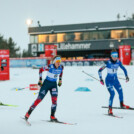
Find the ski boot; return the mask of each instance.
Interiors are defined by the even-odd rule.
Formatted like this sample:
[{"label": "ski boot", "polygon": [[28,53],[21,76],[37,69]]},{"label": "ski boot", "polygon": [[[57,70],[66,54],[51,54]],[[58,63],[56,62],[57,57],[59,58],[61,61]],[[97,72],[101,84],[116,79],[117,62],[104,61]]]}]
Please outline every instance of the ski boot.
[{"label": "ski boot", "polygon": [[28,119],[30,115],[29,116],[28,111],[25,116],[25,120],[29,120]]},{"label": "ski boot", "polygon": [[33,110],[30,108],[26,114],[25,116],[25,120],[29,120],[28,119]]},{"label": "ski boot", "polygon": [[50,121],[54,122],[58,122],[57,118],[54,117],[56,116],[50,116]]},{"label": "ski boot", "polygon": [[110,107],[109,106],[108,115],[113,115],[112,108]]},{"label": "ski boot", "polygon": [[126,105],[122,102],[120,102],[120,107],[122,108],[129,109],[131,107],[127,105]]}]

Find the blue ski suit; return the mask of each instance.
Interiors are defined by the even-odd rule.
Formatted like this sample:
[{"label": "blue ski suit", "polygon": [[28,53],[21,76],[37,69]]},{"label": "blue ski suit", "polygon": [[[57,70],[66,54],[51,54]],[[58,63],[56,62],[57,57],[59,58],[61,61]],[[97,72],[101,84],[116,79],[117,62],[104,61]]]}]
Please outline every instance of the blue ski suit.
[{"label": "blue ski suit", "polygon": [[102,72],[106,67],[107,69],[107,75],[105,79],[106,86],[110,94],[109,103],[109,107],[112,107],[114,97],[115,93],[114,89],[113,88],[113,87],[117,90],[119,97],[120,102],[123,102],[123,91],[120,83],[117,76],[117,71],[119,67],[123,70],[126,77],[127,77],[127,71],[120,61],[118,60],[114,62],[113,61],[112,59],[108,61],[104,66],[100,68],[98,72],[100,79],[102,79]]},{"label": "blue ski suit", "polygon": [[57,78],[59,75],[59,80],[63,79],[62,78],[63,71],[63,67],[61,64],[57,69],[54,64],[50,64],[49,66],[46,66],[40,69],[39,72],[39,76],[41,80],[42,78],[42,72],[44,71],[48,71],[46,78],[44,81],[42,86],[40,90],[37,98],[34,102],[30,108],[30,110],[32,110],[33,111],[37,105],[41,102],[48,92],[49,90],[51,95],[52,101],[51,114],[53,114],[53,116],[56,110],[57,104],[58,91],[57,84]]}]

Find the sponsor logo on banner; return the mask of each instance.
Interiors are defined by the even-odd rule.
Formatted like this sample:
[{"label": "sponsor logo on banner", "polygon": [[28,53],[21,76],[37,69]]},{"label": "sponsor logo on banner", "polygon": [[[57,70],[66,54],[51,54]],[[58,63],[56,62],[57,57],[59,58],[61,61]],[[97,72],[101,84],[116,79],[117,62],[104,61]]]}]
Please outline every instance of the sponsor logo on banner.
[{"label": "sponsor logo on banner", "polygon": [[71,66],[71,62],[66,62],[66,66]]},{"label": "sponsor logo on banner", "polygon": [[0,74],[7,75],[9,73],[3,73],[1,72]]},{"label": "sponsor logo on banner", "polygon": [[3,58],[5,57],[6,58],[10,57],[9,56],[9,51],[7,50],[0,50],[0,57]]},{"label": "sponsor logo on banner", "polygon": [[2,58],[1,63],[7,63],[7,59],[3,59]]},{"label": "sponsor logo on banner", "polygon": [[36,52],[37,50],[37,44],[32,44],[31,48],[32,47],[31,51],[32,49],[32,52]]},{"label": "sponsor logo on banner", "polygon": [[101,66],[105,64],[105,61],[68,61],[70,62],[66,61],[68,62],[61,62],[64,63],[64,66],[93,66],[93,65],[97,66]]},{"label": "sponsor logo on banner", "polygon": [[38,44],[38,50],[39,52],[43,52],[44,50],[44,44]]},{"label": "sponsor logo on banner", "polygon": [[30,90],[38,90],[39,88],[38,84],[30,84]]},{"label": "sponsor logo on banner", "polygon": [[77,44],[71,43],[60,43],[56,44],[57,46],[57,50],[70,50],[81,49],[79,50],[84,49],[87,50],[85,49],[90,49],[91,45],[91,43],[75,43]]},{"label": "sponsor logo on banner", "polygon": [[7,50],[0,50],[0,54],[8,54]]},{"label": "sponsor logo on banner", "polygon": [[10,56],[8,55],[0,55],[1,58],[5,58],[4,57],[8,58]]},{"label": "sponsor logo on banner", "polygon": [[32,44],[31,47],[31,51],[33,56],[37,56],[37,44]]},{"label": "sponsor logo on banner", "polygon": [[112,42],[110,42],[109,47],[112,48],[114,47],[114,43]]}]

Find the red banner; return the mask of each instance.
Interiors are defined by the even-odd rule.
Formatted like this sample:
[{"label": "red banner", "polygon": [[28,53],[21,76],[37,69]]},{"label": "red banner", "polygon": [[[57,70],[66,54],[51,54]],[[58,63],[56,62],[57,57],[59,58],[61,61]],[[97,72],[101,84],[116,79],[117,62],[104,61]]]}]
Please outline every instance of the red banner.
[{"label": "red banner", "polygon": [[9,80],[10,79],[9,76],[9,50],[0,50],[0,80]]},{"label": "red banner", "polygon": [[39,85],[37,84],[30,84],[30,90],[39,90]]},{"label": "red banner", "polygon": [[55,57],[53,56],[57,55],[57,46],[55,45],[45,45],[45,56],[48,57]]},{"label": "red banner", "polygon": [[131,46],[129,45],[121,45],[123,46],[119,46],[119,57],[121,62],[125,65],[129,65],[131,60]]}]

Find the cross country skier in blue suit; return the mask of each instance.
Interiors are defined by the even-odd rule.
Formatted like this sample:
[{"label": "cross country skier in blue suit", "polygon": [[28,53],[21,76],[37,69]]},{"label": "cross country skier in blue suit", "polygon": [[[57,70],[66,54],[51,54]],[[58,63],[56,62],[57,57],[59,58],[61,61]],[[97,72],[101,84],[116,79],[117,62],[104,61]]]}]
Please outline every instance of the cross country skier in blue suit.
[{"label": "cross country skier in blue suit", "polygon": [[[59,56],[55,56],[53,60],[53,64],[51,64],[40,69],[39,72],[39,85],[42,85],[40,91],[39,90],[39,94],[37,98],[31,106],[25,116],[25,118],[27,121],[29,117],[32,112],[36,107],[43,99],[47,93],[49,91],[50,91],[52,102],[51,113],[50,117],[51,121],[57,121],[57,118],[56,120],[55,115],[57,104],[58,89],[57,86],[57,78],[59,74],[59,79],[58,86],[61,86],[62,85],[62,81],[63,67],[60,63],[61,63],[61,57]],[[42,82],[42,72],[46,70],[47,71],[48,71],[46,78],[43,83],[43,85]]]},{"label": "cross country skier in blue suit", "polygon": [[119,67],[123,70],[126,78],[126,82],[130,81],[129,80],[129,78],[127,72],[127,71],[120,61],[118,59],[118,54],[116,50],[112,50],[110,59],[111,60],[107,61],[106,65],[100,68],[98,72],[100,80],[100,82],[103,86],[104,84],[104,82],[102,78],[102,72],[106,67],[107,69],[107,75],[105,80],[106,86],[110,94],[109,103],[109,108],[108,113],[109,115],[113,115],[112,108],[113,101],[115,93],[114,91],[114,87],[117,91],[119,96],[120,103],[120,107],[128,109],[130,107],[124,104],[123,94],[123,91],[120,83],[117,76],[117,71]]}]

